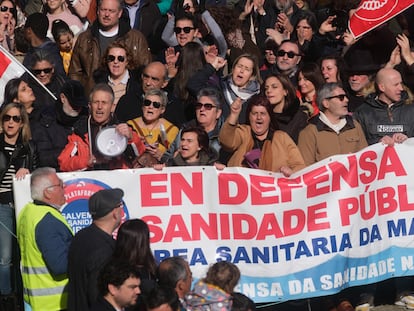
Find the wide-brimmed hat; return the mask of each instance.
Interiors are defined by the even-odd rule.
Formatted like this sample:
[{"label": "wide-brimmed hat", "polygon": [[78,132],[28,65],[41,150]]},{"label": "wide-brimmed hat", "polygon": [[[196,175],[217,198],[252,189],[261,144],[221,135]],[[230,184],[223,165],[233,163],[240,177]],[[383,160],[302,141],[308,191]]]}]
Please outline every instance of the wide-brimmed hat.
[{"label": "wide-brimmed hat", "polygon": [[345,54],[344,59],[346,63],[346,70],[348,75],[357,74],[366,75],[370,75],[376,73],[380,68],[380,64],[376,63],[374,59],[370,50],[366,49],[356,48],[358,49],[351,49]]}]

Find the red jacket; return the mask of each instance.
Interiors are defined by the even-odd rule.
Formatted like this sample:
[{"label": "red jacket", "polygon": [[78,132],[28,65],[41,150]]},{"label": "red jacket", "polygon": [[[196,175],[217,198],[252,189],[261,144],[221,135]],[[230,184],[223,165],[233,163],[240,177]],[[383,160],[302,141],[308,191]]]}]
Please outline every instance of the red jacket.
[{"label": "red jacket", "polygon": [[[87,132],[83,138],[74,133],[68,136],[68,142],[63,150],[58,157],[58,161],[61,171],[93,170],[94,168],[88,166],[88,163],[90,155],[90,146]],[[130,163],[125,158],[122,153],[120,156],[114,157],[108,161],[109,169],[125,169],[130,168]],[[132,130],[132,139],[128,140],[128,145],[133,145],[132,148],[137,156],[145,152],[145,146],[137,133]]]}]

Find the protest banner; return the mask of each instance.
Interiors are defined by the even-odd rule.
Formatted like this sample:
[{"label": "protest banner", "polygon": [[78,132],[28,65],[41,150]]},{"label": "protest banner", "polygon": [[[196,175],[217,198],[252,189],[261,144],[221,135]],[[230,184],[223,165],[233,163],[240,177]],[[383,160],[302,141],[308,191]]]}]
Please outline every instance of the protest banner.
[{"label": "protest banner", "polygon": [[354,13],[351,17],[349,23],[349,27],[350,31],[355,38],[358,38],[386,22],[399,14],[414,4],[413,0],[362,0]]},{"label": "protest banner", "polygon": [[[245,168],[226,168],[222,172],[212,167],[173,167],[158,171],[150,169],[59,173],[66,185],[65,192],[67,202],[62,211],[75,233],[92,222],[87,210],[87,199],[99,189],[120,187],[124,190],[124,219],[138,217],[148,222],[151,233],[151,246],[157,260],[172,256],[183,256],[188,260],[195,278],[203,277],[210,264],[223,260],[231,261],[241,269],[242,277],[237,289],[258,302],[283,301],[333,294],[347,287],[376,282],[394,277],[414,274],[414,163],[411,158],[414,153],[414,139],[410,139],[402,144],[392,147],[376,144],[354,154],[334,156],[311,166],[287,178],[275,173]],[[29,200],[29,179],[15,182],[15,199],[18,212]]]}]

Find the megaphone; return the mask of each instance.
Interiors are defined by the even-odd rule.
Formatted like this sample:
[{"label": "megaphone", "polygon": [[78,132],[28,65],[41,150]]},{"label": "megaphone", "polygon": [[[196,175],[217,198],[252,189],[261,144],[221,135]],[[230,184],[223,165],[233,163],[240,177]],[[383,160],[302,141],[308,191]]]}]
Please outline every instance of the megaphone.
[{"label": "megaphone", "polygon": [[111,157],[115,157],[123,153],[127,146],[128,141],[126,137],[122,135],[117,132],[114,126],[101,129],[98,133],[96,137],[96,146],[99,152],[104,155]]}]

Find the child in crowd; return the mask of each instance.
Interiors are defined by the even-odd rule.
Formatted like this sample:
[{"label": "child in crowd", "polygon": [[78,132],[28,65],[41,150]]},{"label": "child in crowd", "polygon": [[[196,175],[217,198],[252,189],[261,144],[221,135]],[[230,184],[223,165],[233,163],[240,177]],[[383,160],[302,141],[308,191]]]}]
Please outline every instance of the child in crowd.
[{"label": "child in crowd", "polygon": [[60,56],[61,54],[64,69],[67,75],[69,67],[73,51],[74,41],[74,34],[65,21],[58,19],[52,22],[52,33],[54,40],[58,46],[60,51]]}]

